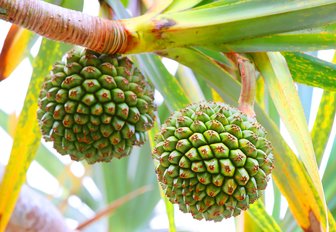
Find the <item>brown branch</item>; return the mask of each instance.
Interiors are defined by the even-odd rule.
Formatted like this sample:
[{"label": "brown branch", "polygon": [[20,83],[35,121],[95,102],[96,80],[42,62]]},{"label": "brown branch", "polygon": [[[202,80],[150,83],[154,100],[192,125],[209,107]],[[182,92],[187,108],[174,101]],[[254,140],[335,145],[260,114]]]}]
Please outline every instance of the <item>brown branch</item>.
[{"label": "brown branch", "polygon": [[[62,215],[52,203],[44,196],[38,193],[29,187],[24,184],[21,189],[19,197],[14,210],[9,221],[5,231],[7,232],[30,231],[41,231],[64,232],[71,232],[72,230],[67,226],[65,221]],[[0,164],[0,183],[1,183],[3,175],[5,168]]]},{"label": "brown branch", "polygon": [[256,93],[256,75],[254,65],[246,58],[238,54],[236,54],[238,66],[240,71],[241,79],[241,90],[239,100],[239,106],[238,108],[244,113],[251,117],[255,117],[254,106],[255,97]]},{"label": "brown branch", "polygon": [[124,53],[129,45],[132,44],[132,38],[124,27],[122,20],[109,20],[89,15],[76,11],[67,9],[38,0],[0,0],[0,18],[31,30],[47,38],[73,44],[83,46],[101,53]]},{"label": "brown branch", "polygon": [[78,226],[76,229],[77,230],[82,230],[93,223],[99,220],[103,217],[108,215],[114,212],[116,209],[132,199],[152,189],[152,186],[144,186],[116,200],[109,205],[104,209],[97,213],[91,218],[85,221],[79,225]]}]

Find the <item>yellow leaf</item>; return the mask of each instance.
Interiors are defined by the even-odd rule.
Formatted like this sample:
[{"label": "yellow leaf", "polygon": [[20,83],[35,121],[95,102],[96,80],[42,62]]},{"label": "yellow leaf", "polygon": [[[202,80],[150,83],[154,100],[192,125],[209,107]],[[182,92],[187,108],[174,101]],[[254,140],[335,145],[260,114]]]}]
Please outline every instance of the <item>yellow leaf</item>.
[{"label": "yellow leaf", "polygon": [[36,118],[36,114],[38,107],[38,99],[40,88],[44,80],[43,76],[46,75],[51,68],[52,61],[60,58],[64,51],[65,46],[49,40],[43,40],[39,54],[35,59],[33,64],[34,70],[32,78],[29,85],[28,90],[22,111],[19,118],[18,124],[15,131],[13,144],[8,165],[7,165],[0,188],[0,232],[4,231],[14,208],[22,185],[24,182],[26,177],[26,173],[35,156],[37,150],[40,144],[41,135]]},{"label": "yellow leaf", "polygon": [[15,113],[9,115],[8,129],[8,133],[9,133],[11,137],[14,137],[16,127],[18,122],[18,118]]},{"label": "yellow leaf", "polygon": [[214,101],[217,102],[224,102],[224,101],[221,97],[217,92],[216,90],[212,89],[211,90],[212,96]]}]

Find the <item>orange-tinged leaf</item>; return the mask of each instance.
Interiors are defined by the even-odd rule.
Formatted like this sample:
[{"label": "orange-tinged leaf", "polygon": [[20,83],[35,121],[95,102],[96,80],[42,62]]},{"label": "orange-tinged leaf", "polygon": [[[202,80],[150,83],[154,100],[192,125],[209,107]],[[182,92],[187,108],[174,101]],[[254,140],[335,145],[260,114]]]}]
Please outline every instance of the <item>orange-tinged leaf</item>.
[{"label": "orange-tinged leaf", "polygon": [[0,81],[1,81],[7,78],[17,66],[21,61],[24,55],[27,50],[27,46],[33,36],[33,33],[25,29],[19,27],[15,25],[12,25],[8,33],[3,46],[2,50],[0,54]]},{"label": "orange-tinged leaf", "polygon": [[327,210],[321,181],[319,176],[317,164],[315,158],[315,154],[302,107],[290,73],[284,57],[279,53],[257,53],[253,56],[257,66],[264,78],[272,98],[277,109],[289,132],[293,140],[304,165],[307,170],[310,177],[318,193],[320,199],[323,204],[323,208],[319,215],[315,215],[321,223],[324,230],[328,230]]},{"label": "orange-tinged leaf", "polygon": [[[303,229],[308,231],[316,224],[322,224],[326,222],[322,220],[324,210],[324,206],[320,198],[315,186],[303,164],[290,148],[281,136],[279,130],[273,121],[269,120],[265,120],[262,125],[269,131],[268,136],[271,141],[274,148],[273,152],[274,156],[274,161],[275,167],[272,173],[272,177],[278,187],[287,200],[289,207],[298,223]],[[260,114],[260,108],[255,111]],[[315,215],[315,217],[310,217],[311,215]]]},{"label": "orange-tinged leaf", "polygon": [[43,78],[51,67],[53,60],[59,59],[65,50],[65,46],[49,40],[43,40],[41,48],[38,55],[35,59],[33,65],[34,70],[32,78],[29,85],[28,90],[22,111],[19,118],[18,124],[15,131],[14,140],[9,160],[0,188],[1,195],[0,198],[0,232],[4,231],[14,207],[20,191],[20,189],[25,180],[27,171],[31,162],[34,158],[37,150],[39,148],[41,136],[36,117],[38,97],[44,78]]}]

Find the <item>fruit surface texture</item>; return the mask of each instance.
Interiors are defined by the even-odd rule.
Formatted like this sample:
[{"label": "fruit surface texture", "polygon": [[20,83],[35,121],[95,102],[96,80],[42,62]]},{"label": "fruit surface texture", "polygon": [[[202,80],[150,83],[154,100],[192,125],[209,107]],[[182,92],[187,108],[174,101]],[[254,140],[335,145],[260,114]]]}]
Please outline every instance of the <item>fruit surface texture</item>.
[{"label": "fruit surface texture", "polygon": [[222,103],[203,102],[190,105],[183,109],[175,112],[166,120],[156,138],[156,143],[153,153],[156,163],[156,173],[166,195],[171,202],[179,205],[180,210],[187,213],[191,213],[195,219],[203,219],[217,221],[238,215],[261,196],[262,192],[266,187],[273,165],[273,161],[271,144],[266,138],[266,133],[263,127],[254,119],[247,116],[237,109]]},{"label": "fruit surface texture", "polygon": [[85,160],[89,163],[103,161],[108,162],[114,157],[119,158],[129,155],[133,145],[142,145],[146,138],[145,132],[152,127],[154,120],[154,87],[146,81],[140,72],[126,56],[99,54],[86,49],[77,48],[68,52],[60,62],[55,63],[44,83],[40,95],[39,102],[38,119],[43,137],[46,141],[52,141],[55,149],[62,155],[69,154],[73,160]]}]

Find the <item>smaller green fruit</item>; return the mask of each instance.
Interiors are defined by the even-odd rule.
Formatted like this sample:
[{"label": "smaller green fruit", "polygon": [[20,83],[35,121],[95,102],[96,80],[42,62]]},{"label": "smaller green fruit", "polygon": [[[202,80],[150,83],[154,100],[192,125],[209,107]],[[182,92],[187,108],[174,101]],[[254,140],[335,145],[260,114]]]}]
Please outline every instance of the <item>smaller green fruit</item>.
[{"label": "smaller green fruit", "polygon": [[56,63],[44,83],[40,94],[38,116],[39,123],[44,140],[54,142],[54,147],[59,153],[64,155],[69,154],[73,160],[86,160],[91,164],[100,161],[108,162],[114,157],[120,158],[129,154],[133,145],[142,145],[145,140],[145,132],[152,127],[154,120],[154,87],[146,81],[142,75],[127,57],[116,55],[103,55],[84,49],[74,49],[66,54],[62,61]]},{"label": "smaller green fruit", "polygon": [[265,138],[266,133],[260,124],[254,119],[250,118],[238,110],[223,103],[204,102],[190,105],[183,109],[172,114],[162,126],[160,133],[156,137],[156,143],[153,153],[157,164],[156,171],[164,192],[171,202],[177,204],[183,212],[190,213],[196,219],[203,219],[217,221],[240,214],[241,210],[246,210],[250,204],[259,198],[266,187],[269,176],[273,168],[273,158],[271,153],[271,143]]}]

